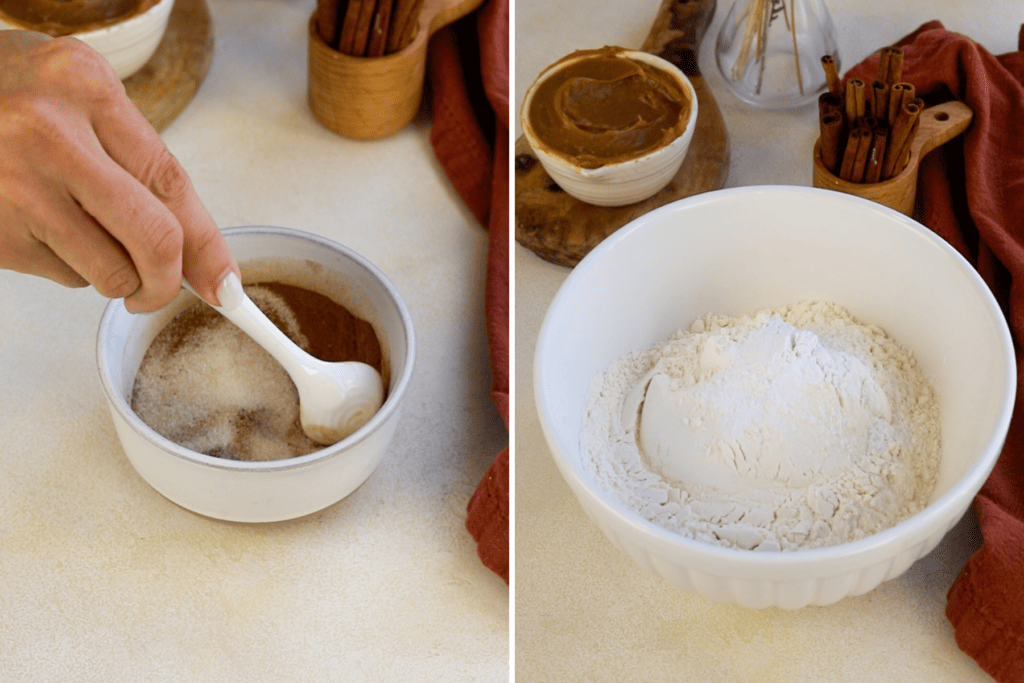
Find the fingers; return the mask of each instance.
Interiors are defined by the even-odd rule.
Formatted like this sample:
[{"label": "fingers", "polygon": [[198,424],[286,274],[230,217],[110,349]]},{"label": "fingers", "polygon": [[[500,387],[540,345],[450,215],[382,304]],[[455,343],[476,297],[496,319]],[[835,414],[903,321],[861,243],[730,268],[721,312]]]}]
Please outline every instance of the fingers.
[{"label": "fingers", "polygon": [[[48,237],[47,242],[60,256],[65,256],[54,244],[62,240],[75,254],[102,254],[105,262],[84,272],[72,263],[85,276],[116,278],[129,276],[129,269],[137,274],[137,287],[123,294],[126,307],[133,312],[154,310],[163,306],[176,296],[181,286],[182,262],[182,229],[177,219],[169,209],[132,175],[97,151],[97,158],[86,164],[89,173],[76,174],[70,186],[82,209],[98,225],[96,230],[80,230],[56,240]],[[125,256],[120,260],[111,249],[104,249],[103,240]],[[101,280],[89,278],[102,293]],[[108,291],[119,283],[111,282]],[[118,264],[130,267],[119,269]]]},{"label": "fingers", "polygon": [[[187,174],[180,164],[168,151],[157,133],[134,107],[121,104],[112,114],[95,121],[94,128],[107,154],[161,202],[179,226],[181,241],[176,247],[181,255],[177,273],[187,279],[200,296],[212,303],[217,303],[216,290],[229,272],[239,273],[239,269],[214,221],[198,196]],[[135,258],[133,240],[142,237],[145,244],[152,245],[158,238],[170,239],[156,227],[148,234],[140,235],[111,215],[109,228]]]},{"label": "fingers", "polygon": [[[153,310],[166,304],[180,290],[182,230],[172,212],[145,187],[106,154],[92,126],[92,120],[105,116],[107,102],[122,102],[134,109],[109,64],[90,48],[72,38],[39,42],[25,53],[8,49],[0,78],[0,200],[0,231],[5,242],[0,258],[15,264],[14,268],[78,286],[83,278],[108,297],[125,297],[128,310]],[[66,263],[66,268],[53,264],[54,257]]]},{"label": "fingers", "polygon": [[[140,291],[143,284],[135,263],[124,247],[92,217],[67,196],[47,202],[37,218],[35,231],[40,243],[104,296],[111,298],[130,298]],[[167,301],[160,301],[144,310],[153,310],[163,305]]]},{"label": "fingers", "polygon": [[[202,297],[216,304],[216,289],[228,272],[239,270],[211,216],[203,206],[183,168],[168,151],[161,138],[133,104],[108,63],[88,47],[72,39],[56,39],[35,49],[32,56],[14,66],[24,67],[21,81],[0,81],[0,91],[29,93],[28,101],[8,98],[9,106],[23,107],[6,122],[21,121],[6,139],[0,124],[0,149],[20,149],[21,153],[6,156],[29,179],[15,189],[24,206],[47,207],[30,209],[35,220],[26,222],[28,233],[42,244],[37,249],[22,245],[18,258],[31,254],[41,259],[34,271],[45,271],[58,281],[79,284],[84,277],[106,296],[124,296],[126,307],[133,312],[159,309],[178,294],[183,273]],[[25,187],[46,198],[42,204],[25,197]],[[15,185],[12,178],[0,178],[0,192]],[[0,232],[13,230],[9,225],[1,225]],[[0,218],[9,210],[0,205]],[[68,267],[53,264],[54,257]]]},{"label": "fingers", "polygon": [[84,287],[91,284],[81,276],[44,244],[35,239],[21,240],[16,242],[6,235],[0,237],[0,268],[43,277],[68,287]]}]

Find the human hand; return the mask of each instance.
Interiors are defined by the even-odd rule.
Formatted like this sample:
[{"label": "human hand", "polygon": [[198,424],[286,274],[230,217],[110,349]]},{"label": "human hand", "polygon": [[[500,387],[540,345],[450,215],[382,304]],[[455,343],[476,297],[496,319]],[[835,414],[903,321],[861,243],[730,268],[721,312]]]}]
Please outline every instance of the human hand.
[{"label": "human hand", "polygon": [[217,304],[216,289],[230,271],[240,272],[218,228],[200,200],[183,168],[126,94],[122,84],[104,57],[74,38],[55,38],[28,31],[0,30],[0,267],[45,277],[68,287],[92,286],[105,297],[124,297],[129,312],[155,311],[177,296],[183,275],[204,299]]}]

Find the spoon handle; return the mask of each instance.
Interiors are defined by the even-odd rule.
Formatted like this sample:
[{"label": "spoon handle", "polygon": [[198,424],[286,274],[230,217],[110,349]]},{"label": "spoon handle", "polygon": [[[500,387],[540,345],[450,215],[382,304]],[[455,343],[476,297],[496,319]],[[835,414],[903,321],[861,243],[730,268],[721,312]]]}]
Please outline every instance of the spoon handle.
[{"label": "spoon handle", "polygon": [[[282,332],[256,305],[245,292],[237,275],[231,271],[225,279],[217,292],[221,306],[206,303],[218,311],[260,345],[294,377],[295,373],[308,374],[309,370],[299,361],[300,357],[317,362]],[[183,286],[192,293],[196,294],[195,290],[183,279]]]}]

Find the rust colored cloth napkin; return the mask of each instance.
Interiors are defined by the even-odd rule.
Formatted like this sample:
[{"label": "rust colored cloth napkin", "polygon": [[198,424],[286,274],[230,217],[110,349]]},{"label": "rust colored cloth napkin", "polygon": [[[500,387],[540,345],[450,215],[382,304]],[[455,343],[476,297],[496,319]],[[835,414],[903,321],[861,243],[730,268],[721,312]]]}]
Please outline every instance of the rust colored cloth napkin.
[{"label": "rust colored cloth napkin", "polygon": [[[942,24],[932,20],[899,42],[905,53],[903,80],[911,83],[929,105],[953,98],[967,103],[975,114],[966,134],[927,156],[920,167],[917,214],[922,222],[959,250],[975,267],[993,291],[1006,316],[1015,341],[1018,369],[1024,368],[1024,212],[1024,26],[1018,34],[1018,52],[995,56],[967,37],[945,30]],[[957,645],[1000,683],[1024,682],[1024,393],[1024,371],[1019,371],[1016,403],[1006,443],[991,476],[974,500],[984,543],[959,574],[948,593],[946,613],[954,628]],[[846,78],[857,77],[869,82],[877,76],[878,53],[848,71]]]},{"label": "rust colored cloth napkin", "polygon": [[[485,291],[485,312],[492,366],[492,396],[508,428],[509,420],[509,117],[509,0],[491,0],[472,14],[436,33],[430,43],[428,65],[433,115],[431,140],[436,156],[458,193],[489,234]],[[468,503],[466,527],[476,541],[479,557],[485,565],[509,583],[509,448],[498,454]]]}]

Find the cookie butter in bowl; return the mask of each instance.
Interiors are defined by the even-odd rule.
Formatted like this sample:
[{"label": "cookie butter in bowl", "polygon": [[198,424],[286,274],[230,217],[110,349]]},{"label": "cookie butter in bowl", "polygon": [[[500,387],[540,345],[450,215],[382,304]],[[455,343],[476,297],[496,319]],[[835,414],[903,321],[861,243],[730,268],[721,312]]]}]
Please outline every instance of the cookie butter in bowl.
[{"label": "cookie butter in bowl", "polygon": [[548,174],[568,193],[584,202],[601,206],[618,206],[645,200],[666,186],[679,170],[693,136],[698,106],[695,93],[687,77],[671,63],[648,53],[607,46],[599,49],[575,51],[544,70],[526,93],[520,114],[524,135]]},{"label": "cookie butter in bowl", "polygon": [[85,43],[105,57],[122,80],[136,73],[154,54],[166,30],[174,0],[4,0],[0,5],[0,29],[21,29],[35,31],[56,37],[71,35]]}]

